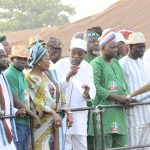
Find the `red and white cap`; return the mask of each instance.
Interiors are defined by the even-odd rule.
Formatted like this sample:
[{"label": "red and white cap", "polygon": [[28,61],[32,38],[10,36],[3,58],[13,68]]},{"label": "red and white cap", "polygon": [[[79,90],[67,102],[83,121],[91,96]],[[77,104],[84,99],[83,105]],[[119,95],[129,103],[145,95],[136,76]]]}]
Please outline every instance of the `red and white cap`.
[{"label": "red and white cap", "polygon": [[99,44],[100,46],[106,43],[112,42],[116,42],[116,35],[115,31],[109,28],[110,29],[105,29],[102,34],[100,38],[97,40],[99,40]]}]

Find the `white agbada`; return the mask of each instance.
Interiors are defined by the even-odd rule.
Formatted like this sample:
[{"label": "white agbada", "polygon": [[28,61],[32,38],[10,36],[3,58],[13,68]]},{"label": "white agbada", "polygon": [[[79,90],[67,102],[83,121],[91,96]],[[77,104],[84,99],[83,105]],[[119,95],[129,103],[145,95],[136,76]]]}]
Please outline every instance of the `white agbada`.
[{"label": "white agbada", "polygon": [[143,57],[143,61],[147,72],[149,76],[149,81],[150,79],[150,49],[149,49],[147,50],[146,50]]},{"label": "white agbada", "polygon": [[[82,92],[82,85],[88,85],[90,88],[90,92],[89,92],[91,99],[94,99],[96,92],[96,91],[93,80],[93,71],[92,66],[85,61],[83,59],[79,67],[77,74],[71,78],[67,83],[66,78],[66,76],[69,71],[70,71],[71,65],[70,59],[68,56],[67,58],[63,58],[56,63],[55,66],[56,71],[58,76],[58,78],[61,82],[62,84],[63,95],[64,93],[66,100],[66,102],[70,108],[79,108],[86,107],[87,105],[87,99],[83,97]],[[82,111],[78,112],[73,112],[73,126],[66,131],[66,123],[64,119],[63,121],[64,129],[64,133],[67,134],[71,134],[82,135],[86,136],[87,134],[87,127],[88,111]]]},{"label": "white agbada", "polygon": [[[129,144],[130,146],[144,144],[150,144],[149,140],[150,138],[150,105],[141,105],[139,106],[132,107],[128,109],[127,110],[127,122],[129,134]],[[119,60],[119,62],[123,70],[127,83],[129,89],[129,93],[131,93],[143,86],[149,82],[148,73],[145,68],[142,57],[135,60],[127,56],[125,56]],[[136,100],[140,101],[140,99],[150,94],[150,92],[149,92],[136,96],[135,97]],[[144,102],[150,102],[150,98],[145,99],[147,100],[141,101]]]},{"label": "white agbada", "polygon": [[[2,74],[0,74],[0,82],[2,86],[2,90],[5,98],[6,114],[6,115],[10,115],[10,99],[6,85],[6,83],[5,82]],[[12,141],[10,145],[6,140],[6,145],[3,145],[2,137],[2,133],[0,130],[0,150],[16,150],[16,148],[14,142]],[[10,130],[12,129],[11,126],[10,119],[6,119],[7,124]],[[15,108],[15,113],[17,111]],[[3,125],[1,124],[0,124],[1,126]]]}]

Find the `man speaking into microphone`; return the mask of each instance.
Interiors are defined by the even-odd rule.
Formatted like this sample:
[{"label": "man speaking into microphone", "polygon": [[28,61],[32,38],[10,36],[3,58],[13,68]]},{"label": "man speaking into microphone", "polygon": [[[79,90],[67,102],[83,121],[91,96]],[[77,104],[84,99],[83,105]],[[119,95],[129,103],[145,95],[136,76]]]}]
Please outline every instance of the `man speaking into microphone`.
[{"label": "man speaking into microphone", "polygon": [[[69,57],[63,58],[56,63],[55,66],[56,71],[58,75],[58,77],[62,84],[63,93],[65,97],[67,103],[70,108],[80,108],[85,107],[88,105],[86,104],[88,99],[94,99],[96,92],[96,91],[93,80],[93,71],[92,66],[85,61],[84,62],[83,58],[86,53],[87,45],[86,41],[79,39],[75,39],[74,37],[71,41],[70,48],[69,53],[70,51]],[[72,148],[75,150],[87,150],[87,125],[88,111],[81,111],[77,112],[73,112],[73,118],[74,122],[71,128],[67,129],[66,127],[65,129],[66,123],[65,119],[63,120],[64,130],[64,134],[66,134],[65,143],[65,150],[71,150]]]}]

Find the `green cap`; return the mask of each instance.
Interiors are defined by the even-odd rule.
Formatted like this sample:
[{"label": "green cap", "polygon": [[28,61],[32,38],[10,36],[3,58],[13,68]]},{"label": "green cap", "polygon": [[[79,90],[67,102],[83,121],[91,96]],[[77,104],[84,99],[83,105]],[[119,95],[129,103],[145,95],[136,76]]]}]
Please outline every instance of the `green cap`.
[{"label": "green cap", "polygon": [[2,41],[6,40],[6,36],[4,35],[0,35],[0,42],[4,42]]}]

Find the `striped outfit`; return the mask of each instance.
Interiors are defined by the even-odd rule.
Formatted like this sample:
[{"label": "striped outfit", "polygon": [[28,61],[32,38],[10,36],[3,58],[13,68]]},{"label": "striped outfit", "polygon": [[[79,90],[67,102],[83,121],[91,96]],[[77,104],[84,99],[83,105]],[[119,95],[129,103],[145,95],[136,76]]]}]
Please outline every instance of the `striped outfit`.
[{"label": "striped outfit", "polygon": [[[0,120],[0,150],[16,150],[16,148],[13,142],[17,140],[16,128],[15,124],[14,119],[3,119],[5,120]],[[14,110],[12,96],[8,83],[4,76],[1,73],[0,76],[0,109],[1,111],[4,110],[4,115],[14,115]]]},{"label": "striped outfit", "polygon": [[[149,142],[150,136],[150,105],[140,105],[138,106],[132,107],[126,110],[127,114],[128,131],[129,139],[129,146],[138,145],[150,144],[150,140]],[[142,59],[139,58],[135,60],[127,56],[126,56],[119,60],[119,62],[125,75],[130,94],[131,93],[133,92],[147,83],[148,83],[148,73],[147,73],[143,63],[143,59],[141,58]],[[150,94],[150,92],[148,92],[134,97],[136,100],[140,102],[140,99]],[[150,98],[145,99],[147,100],[141,101],[144,102],[149,102],[150,100]],[[142,150],[149,150],[150,148],[142,148]]]},{"label": "striped outfit", "polygon": [[148,70],[149,80],[150,78],[150,49],[147,49],[144,54],[143,58],[144,64],[146,68],[147,72]]}]

